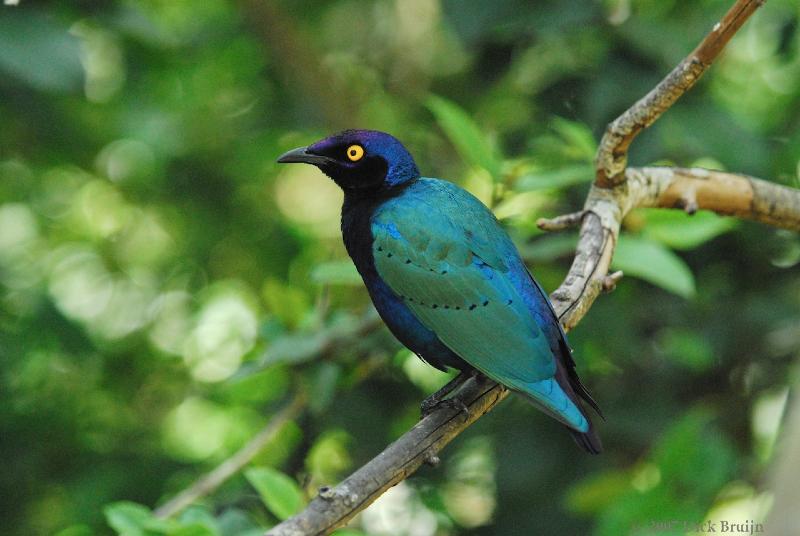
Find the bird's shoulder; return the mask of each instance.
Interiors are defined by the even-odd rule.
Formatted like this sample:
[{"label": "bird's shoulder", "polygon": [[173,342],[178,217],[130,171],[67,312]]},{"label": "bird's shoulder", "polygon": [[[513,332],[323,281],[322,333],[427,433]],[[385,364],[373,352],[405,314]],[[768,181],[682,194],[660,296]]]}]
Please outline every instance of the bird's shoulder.
[{"label": "bird's shoulder", "polygon": [[375,213],[380,214],[391,213],[396,216],[401,212],[410,213],[426,211],[433,217],[442,216],[454,221],[461,219],[477,218],[490,220],[496,222],[492,213],[483,203],[470,193],[454,183],[439,179],[422,177],[403,190],[402,194],[387,200]]},{"label": "bird's shoulder", "polygon": [[506,257],[516,255],[516,250],[507,234],[493,214],[483,203],[470,193],[451,182],[432,178],[420,178],[400,195],[389,200],[377,208],[372,218],[372,229],[378,245],[382,236],[395,239],[402,239],[410,248],[419,252],[429,252],[433,257],[465,262],[475,254],[492,267],[503,271],[507,269]]}]

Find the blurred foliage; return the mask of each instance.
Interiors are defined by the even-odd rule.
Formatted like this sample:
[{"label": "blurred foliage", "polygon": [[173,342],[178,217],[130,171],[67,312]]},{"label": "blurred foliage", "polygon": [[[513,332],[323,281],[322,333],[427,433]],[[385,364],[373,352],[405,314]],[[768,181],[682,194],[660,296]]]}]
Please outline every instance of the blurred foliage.
[{"label": "blurred foliage", "polygon": [[[0,438],[0,530],[1,534],[257,535],[370,458],[417,420],[419,400],[449,378],[411,357],[378,323],[338,237],[339,190],[311,166],[276,166],[278,153],[345,127],[388,130],[406,142],[426,174],[455,180],[495,207],[546,289],[554,289],[567,270],[575,235],[540,236],[535,220],[580,208],[590,179],[593,150],[605,124],[643,94],[691,49],[732,2],[728,0],[574,0],[567,2],[428,0],[42,2],[0,7]],[[427,468],[390,491],[340,535],[571,534],[646,534],[677,521],[691,524],[712,518],[762,520],[770,499],[761,482],[772,455],[800,346],[800,241],[795,234],[700,213],[692,217],[669,211],[637,211],[628,218],[614,264],[628,273],[613,294],[600,299],[570,338],[582,376],[608,417],[599,427],[607,449],[601,457],[584,456],[560,426],[514,397],[449,445],[438,469]],[[633,144],[632,164],[669,163],[723,168],[797,186],[800,152],[800,8],[792,0],[772,0],[745,26],[700,85]],[[310,405],[299,419],[287,423],[244,471],[173,519],[157,520],[151,511],[243,446],[299,388],[310,393]]]}]

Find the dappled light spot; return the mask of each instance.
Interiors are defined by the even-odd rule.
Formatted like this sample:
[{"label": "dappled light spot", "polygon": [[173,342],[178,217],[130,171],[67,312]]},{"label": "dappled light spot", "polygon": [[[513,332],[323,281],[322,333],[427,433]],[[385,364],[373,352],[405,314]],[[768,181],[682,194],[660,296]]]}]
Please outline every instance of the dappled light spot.
[{"label": "dappled light spot", "polygon": [[98,103],[107,102],[122,89],[126,78],[126,72],[123,51],[114,33],[85,22],[79,22],[73,26],[71,33],[80,39],[80,58],[85,74],[84,90],[87,100]]},{"label": "dappled light spot", "polygon": [[458,451],[446,467],[447,477],[443,492],[443,499],[448,512],[462,527],[477,527],[489,523],[496,507],[496,486],[495,477],[497,464],[491,439],[484,436],[473,438],[466,442]]},{"label": "dappled light spot", "polygon": [[131,208],[126,202],[121,194],[108,181],[94,180],[84,185],[79,192],[79,198],[73,214],[78,224],[86,230],[90,236],[104,238],[118,232],[129,222],[132,215]]},{"label": "dappled light spot", "polygon": [[634,472],[631,478],[631,486],[640,493],[644,493],[654,488],[661,482],[662,478],[661,471],[657,465],[652,463],[644,463]]},{"label": "dappled light spot", "polygon": [[771,391],[765,392],[758,397],[752,410],[751,424],[756,453],[762,462],[767,462],[771,456],[778,438],[781,421],[784,416],[789,393],[788,388],[783,387]]},{"label": "dappled light spot", "polygon": [[149,145],[141,141],[133,139],[122,139],[113,141],[101,150],[96,160],[100,172],[106,175],[112,182],[122,182],[133,179],[145,179],[154,173],[156,164],[154,151]]},{"label": "dappled light spot", "polygon": [[205,304],[201,310],[196,324],[185,344],[183,350],[184,359],[195,379],[206,382],[219,382],[229,377],[239,368],[243,357],[254,345],[257,332],[257,321],[254,309],[239,292],[232,290],[222,290]]},{"label": "dappled light spot", "polygon": [[362,523],[369,534],[380,536],[395,536],[401,534],[420,536],[432,536],[437,533],[438,525],[435,514],[425,507],[416,490],[404,481],[389,489],[366,510],[362,513]]},{"label": "dappled light spot", "polygon": [[53,254],[48,289],[57,306],[66,316],[84,324],[89,331],[105,339],[119,339],[143,327],[147,320],[147,310],[155,296],[154,283],[151,278],[141,277],[135,281],[131,278],[110,273],[97,253],[88,248],[73,246],[65,246]]},{"label": "dappled light spot", "polygon": [[408,379],[419,388],[420,393],[429,394],[440,388],[456,375],[453,371],[447,372],[443,372],[430,366],[413,353],[405,349],[398,352],[397,360],[401,361],[402,365],[402,369]]},{"label": "dappled light spot", "polygon": [[181,355],[184,343],[191,330],[191,295],[184,291],[171,291],[158,296],[151,306],[148,312],[151,320],[151,326],[148,333],[149,340],[157,348],[163,352],[174,355]]},{"label": "dappled light spot", "polygon": [[[764,522],[774,503],[773,493],[769,491],[757,492],[753,486],[742,481],[733,481],[720,490],[718,498],[703,519],[719,520],[716,526],[720,532],[726,532],[730,534],[764,534]],[[772,534],[769,530],[765,534]]]},{"label": "dappled light spot", "polygon": [[226,436],[231,428],[231,424],[223,408],[209,401],[199,398],[191,397],[184,400],[166,416],[163,426],[163,435],[165,447],[171,455],[179,459],[188,460],[202,460],[215,454],[224,444]]},{"label": "dappled light spot", "polygon": [[50,279],[48,287],[57,307],[68,317],[84,322],[90,322],[103,312],[110,300],[113,289],[113,281],[98,255],[92,249],[76,246],[66,246],[53,253]]},{"label": "dappled light spot", "polygon": [[27,205],[19,203],[8,203],[0,206],[0,258],[7,258],[12,256],[19,250],[28,246],[38,238],[38,225],[34,215]]},{"label": "dappled light spot", "polygon": [[310,230],[316,235],[326,237],[340,236],[339,222],[342,192],[334,183],[318,170],[310,166],[287,166],[282,168],[275,185],[275,199],[282,214],[289,220]]}]

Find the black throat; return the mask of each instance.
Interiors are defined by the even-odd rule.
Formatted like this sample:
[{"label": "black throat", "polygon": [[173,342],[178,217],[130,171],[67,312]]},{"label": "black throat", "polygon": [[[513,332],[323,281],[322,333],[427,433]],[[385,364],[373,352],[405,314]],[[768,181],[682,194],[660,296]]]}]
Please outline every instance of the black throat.
[{"label": "black throat", "polygon": [[341,230],[346,249],[362,277],[366,280],[378,277],[374,262],[372,251],[373,236],[371,230],[371,219],[376,209],[386,201],[403,193],[416,179],[395,186],[377,191],[346,190],[342,209]]}]

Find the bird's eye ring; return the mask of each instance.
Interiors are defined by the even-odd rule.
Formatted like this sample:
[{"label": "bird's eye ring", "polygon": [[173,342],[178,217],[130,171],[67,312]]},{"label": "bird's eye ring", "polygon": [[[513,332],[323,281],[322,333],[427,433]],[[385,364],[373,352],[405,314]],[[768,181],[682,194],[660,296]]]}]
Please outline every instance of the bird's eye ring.
[{"label": "bird's eye ring", "polygon": [[364,150],[362,146],[358,145],[352,145],[347,148],[346,153],[348,159],[353,162],[357,162],[362,158],[364,154]]}]

